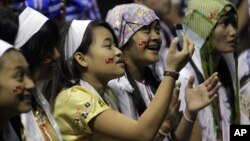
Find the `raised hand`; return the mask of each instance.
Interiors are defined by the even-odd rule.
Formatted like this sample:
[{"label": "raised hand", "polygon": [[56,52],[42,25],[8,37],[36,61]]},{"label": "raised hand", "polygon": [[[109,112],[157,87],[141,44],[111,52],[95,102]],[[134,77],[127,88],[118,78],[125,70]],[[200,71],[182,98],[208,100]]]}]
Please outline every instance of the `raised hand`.
[{"label": "raised hand", "polygon": [[177,72],[185,66],[189,59],[192,55],[194,50],[194,45],[192,41],[188,38],[186,36],[183,32],[182,34],[183,38],[183,47],[181,51],[176,50],[178,42],[178,38],[174,38],[174,39],[171,43],[168,53],[167,58],[167,68],[168,70],[177,71]]},{"label": "raised hand", "polygon": [[194,79],[194,75],[190,77],[187,85],[185,91],[185,99],[188,110],[193,113],[197,112],[211,103],[217,96],[217,92],[219,88],[221,85],[218,79],[218,73],[214,73],[214,74],[210,76],[207,80],[195,88],[193,88]]},{"label": "raised hand", "polygon": [[179,95],[179,91],[181,84],[182,83],[177,83],[173,91],[173,94],[170,105],[169,106],[166,118],[165,119],[161,128],[162,131],[167,132],[168,132],[175,126],[179,119],[179,112],[180,104]]}]

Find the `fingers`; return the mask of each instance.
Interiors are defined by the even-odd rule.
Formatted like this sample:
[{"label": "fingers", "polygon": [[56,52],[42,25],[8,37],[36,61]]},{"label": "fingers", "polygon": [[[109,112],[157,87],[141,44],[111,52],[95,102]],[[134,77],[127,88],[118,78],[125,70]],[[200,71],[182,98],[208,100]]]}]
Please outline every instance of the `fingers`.
[{"label": "fingers", "polygon": [[210,98],[209,104],[210,103],[215,100],[218,96],[218,94],[216,94],[214,95]]},{"label": "fingers", "polygon": [[179,82],[178,81],[175,85],[175,87],[179,87],[180,88],[181,87],[181,83]]},{"label": "fingers", "polygon": [[187,37],[188,42],[188,46],[189,56],[191,57],[193,55],[194,49],[194,44],[192,40],[188,38]]},{"label": "fingers", "polygon": [[183,40],[183,44],[181,52],[188,52],[189,48],[189,42],[185,34],[183,32],[181,33]]},{"label": "fingers", "polygon": [[181,101],[179,99],[176,104],[174,106],[177,112],[178,110],[179,112],[180,106]]},{"label": "fingers", "polygon": [[212,96],[217,95],[217,92],[221,85],[220,81],[219,83],[216,83],[218,84],[214,87],[212,87],[214,88],[210,90],[209,93],[209,98],[214,97]]},{"label": "fingers", "polygon": [[194,75],[191,75],[188,81],[188,83],[186,87],[187,88],[193,88],[193,86],[195,79]]},{"label": "fingers", "polygon": [[217,84],[218,84],[219,80],[217,76],[214,76],[210,83],[211,84],[209,84],[206,86],[208,91],[212,90]]},{"label": "fingers", "polygon": [[[212,74],[207,80],[202,83],[206,86],[208,86],[211,82],[212,84],[213,79],[215,79],[219,78],[218,77],[218,73],[216,72]],[[216,78],[216,77],[217,77],[217,78]]]},{"label": "fingers", "polygon": [[172,40],[169,50],[174,51],[176,51],[177,46],[178,42],[178,38],[176,37]]},{"label": "fingers", "polygon": [[[172,100],[173,102],[176,102],[179,98],[180,87],[179,86],[180,86],[180,83],[177,83],[173,91]],[[177,84],[179,84],[177,85]],[[178,85],[179,85],[179,86]],[[171,102],[172,103],[172,102]]]}]

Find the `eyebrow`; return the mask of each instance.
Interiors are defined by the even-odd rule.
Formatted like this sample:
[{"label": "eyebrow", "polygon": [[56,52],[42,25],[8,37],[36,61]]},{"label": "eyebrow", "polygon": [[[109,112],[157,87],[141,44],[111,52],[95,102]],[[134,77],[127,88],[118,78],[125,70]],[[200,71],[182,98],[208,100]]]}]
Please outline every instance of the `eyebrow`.
[{"label": "eyebrow", "polygon": [[110,38],[106,38],[105,37],[104,42],[107,41],[112,42],[112,39]]},{"label": "eyebrow", "polygon": [[16,66],[14,69],[17,71],[26,71],[27,69],[22,66]]}]

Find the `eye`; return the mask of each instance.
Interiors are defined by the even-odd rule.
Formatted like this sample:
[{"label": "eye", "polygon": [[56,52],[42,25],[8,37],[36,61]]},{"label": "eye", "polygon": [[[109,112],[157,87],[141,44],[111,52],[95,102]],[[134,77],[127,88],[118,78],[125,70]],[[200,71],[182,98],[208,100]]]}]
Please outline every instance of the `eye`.
[{"label": "eye", "polygon": [[160,34],[160,27],[158,23],[155,28],[155,32],[158,34]]},{"label": "eye", "polygon": [[24,77],[24,73],[20,71],[21,72],[17,72],[14,76],[14,77],[17,81],[22,82]]},{"label": "eye", "polygon": [[111,43],[107,43],[103,46],[106,47],[104,48],[111,49],[113,44]]},{"label": "eye", "polygon": [[141,29],[142,32],[147,33],[149,34],[150,32],[150,26],[143,26]]}]

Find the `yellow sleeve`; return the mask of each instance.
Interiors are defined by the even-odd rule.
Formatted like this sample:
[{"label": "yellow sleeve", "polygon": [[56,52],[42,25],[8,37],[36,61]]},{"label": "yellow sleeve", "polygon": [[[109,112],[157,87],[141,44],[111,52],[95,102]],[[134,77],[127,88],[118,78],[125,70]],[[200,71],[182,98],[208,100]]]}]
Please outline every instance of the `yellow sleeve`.
[{"label": "yellow sleeve", "polygon": [[92,132],[88,124],[91,120],[99,114],[106,110],[111,108],[101,99],[101,98],[88,90],[80,86],[77,86],[70,88],[61,92],[58,96],[56,100],[55,106],[54,113],[55,118],[60,127],[61,133],[65,136],[77,135],[77,133],[80,137],[83,133],[87,134],[91,134]]}]

